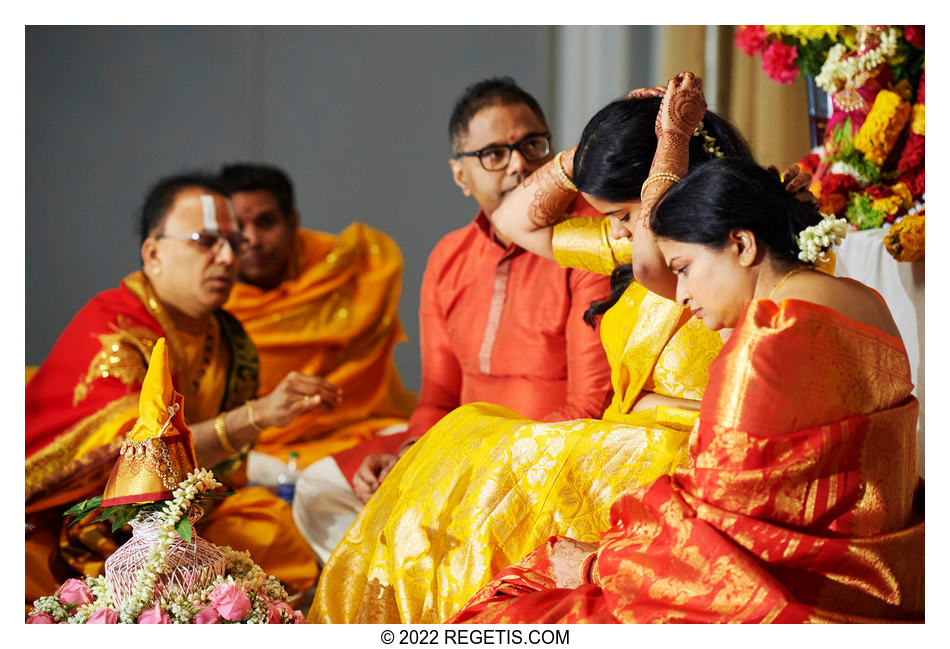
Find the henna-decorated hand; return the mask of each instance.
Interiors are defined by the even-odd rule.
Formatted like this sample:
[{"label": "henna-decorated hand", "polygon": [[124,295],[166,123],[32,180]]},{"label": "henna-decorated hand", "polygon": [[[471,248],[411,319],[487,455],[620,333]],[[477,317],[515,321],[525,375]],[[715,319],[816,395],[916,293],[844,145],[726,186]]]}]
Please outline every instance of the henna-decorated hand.
[{"label": "henna-decorated hand", "polygon": [[560,163],[563,171],[569,180],[573,180],[574,159],[577,148],[577,144],[561,153]]},{"label": "henna-decorated hand", "polygon": [[564,537],[558,537],[552,549],[550,561],[557,588],[575,588],[581,585],[580,569],[587,557],[599,547],[595,544],[580,542]]},{"label": "henna-decorated hand", "polygon": [[665,132],[677,133],[688,139],[704,117],[706,110],[706,104],[702,91],[702,80],[689,72],[683,72],[671,78],[663,98],[657,119],[656,132],[658,139]]},{"label": "henna-decorated hand", "polygon": [[663,86],[653,86],[655,87],[641,88],[632,90],[627,94],[626,99],[660,98],[664,96],[667,88]]},{"label": "henna-decorated hand", "polygon": [[808,190],[811,184],[812,176],[808,173],[800,169],[797,164],[793,164],[786,169],[782,176],[786,191],[792,194],[796,199],[809,204],[816,208],[820,207],[820,201]]},{"label": "henna-decorated hand", "polygon": [[[575,189],[571,189],[565,186],[560,177],[562,171],[569,177],[573,172],[573,148],[570,152],[570,167],[563,163],[563,158],[567,153],[562,154],[560,162],[556,157],[545,164],[535,171],[522,182],[522,187],[532,192],[533,198],[527,212],[528,219],[535,228],[541,229],[552,226],[562,219],[566,209],[574,199],[577,193]],[[556,164],[562,164],[562,169],[558,171]],[[565,170],[571,168],[570,174]]]}]

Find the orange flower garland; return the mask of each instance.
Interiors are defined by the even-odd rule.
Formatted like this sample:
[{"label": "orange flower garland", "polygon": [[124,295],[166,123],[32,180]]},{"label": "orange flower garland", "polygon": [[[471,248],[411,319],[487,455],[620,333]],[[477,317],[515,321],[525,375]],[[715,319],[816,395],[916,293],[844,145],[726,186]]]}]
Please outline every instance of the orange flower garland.
[{"label": "orange flower garland", "polygon": [[899,261],[916,261],[924,258],[925,228],[925,212],[922,210],[914,214],[909,214],[891,228],[884,240],[885,247],[892,256]]}]

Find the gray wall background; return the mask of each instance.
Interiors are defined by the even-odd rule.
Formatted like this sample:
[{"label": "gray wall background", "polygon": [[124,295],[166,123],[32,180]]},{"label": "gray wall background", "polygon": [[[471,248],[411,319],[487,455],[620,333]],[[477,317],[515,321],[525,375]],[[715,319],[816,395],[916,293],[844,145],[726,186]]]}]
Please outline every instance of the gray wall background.
[{"label": "gray wall background", "polygon": [[410,341],[397,347],[396,362],[407,387],[417,390],[420,380],[417,310],[422,273],[430,250],[442,235],[469,222],[478,207],[452,183],[448,167],[447,119],[456,98],[468,84],[488,76],[510,74],[543,105],[559,148],[574,144],[587,118],[600,106],[636,86],[653,85],[654,30],[649,27],[26,27],[26,299],[25,364],[40,364],[71,317],[90,298],[140,266],[134,215],[149,185],[162,176],[187,169],[217,170],[223,162],[256,161],[281,165],[294,180],[302,226],[336,233],[357,220],[387,232],[401,247],[405,262],[400,314]]}]

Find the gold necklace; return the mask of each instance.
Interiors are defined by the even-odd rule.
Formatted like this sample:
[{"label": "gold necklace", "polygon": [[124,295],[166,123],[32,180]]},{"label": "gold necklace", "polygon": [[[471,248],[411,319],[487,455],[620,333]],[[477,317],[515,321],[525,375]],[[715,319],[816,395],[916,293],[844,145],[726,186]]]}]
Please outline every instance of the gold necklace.
[{"label": "gold necklace", "polygon": [[773,288],[770,293],[768,298],[770,301],[774,301],[773,298],[785,281],[793,275],[799,272],[806,270],[805,268],[797,267],[785,274]]},{"label": "gold necklace", "polygon": [[214,346],[214,325],[213,320],[214,316],[209,316],[208,326],[204,340],[202,358],[197,372],[192,381],[192,386],[196,396],[199,391],[200,383],[210,365]]}]

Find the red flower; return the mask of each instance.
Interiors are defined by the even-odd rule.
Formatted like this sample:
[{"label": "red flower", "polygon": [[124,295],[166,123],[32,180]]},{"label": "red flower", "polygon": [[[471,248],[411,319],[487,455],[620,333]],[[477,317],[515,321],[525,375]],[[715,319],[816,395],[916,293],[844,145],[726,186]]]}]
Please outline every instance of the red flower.
[{"label": "red flower", "polygon": [[898,178],[898,182],[903,182],[909,189],[912,195],[915,199],[919,199],[925,192],[925,177],[924,168],[921,167],[904,174]]},{"label": "red flower", "polygon": [[798,165],[802,170],[814,175],[821,161],[820,156],[816,153],[810,153],[797,162]]},{"label": "red flower", "polygon": [[904,173],[913,169],[924,166],[925,142],[925,138],[917,133],[910,132],[907,138],[898,163],[897,169],[899,173]]},{"label": "red flower", "polygon": [[844,174],[826,173],[821,180],[821,190],[822,194],[832,194],[836,193],[845,195],[859,188],[856,180],[852,175]]},{"label": "red flower", "polygon": [[846,196],[838,193],[833,193],[829,194],[822,194],[820,200],[822,213],[834,214],[841,217],[845,212],[848,204]]},{"label": "red flower", "polygon": [[904,25],[904,34],[905,38],[910,44],[920,48],[924,48],[924,25]]},{"label": "red flower", "polygon": [[768,36],[762,25],[744,25],[739,28],[735,35],[735,40],[738,47],[749,56],[753,56],[758,53],[764,50],[767,44]]},{"label": "red flower", "polygon": [[766,74],[776,82],[786,84],[790,84],[797,78],[799,71],[795,63],[797,56],[797,49],[795,45],[790,46],[776,39],[767,46],[762,55],[762,67]]},{"label": "red flower", "polygon": [[873,199],[886,198],[894,194],[893,192],[888,186],[880,185],[866,187],[864,191]]},{"label": "red flower", "polygon": [[921,76],[917,96],[916,103],[925,104],[925,68],[921,71]]}]

